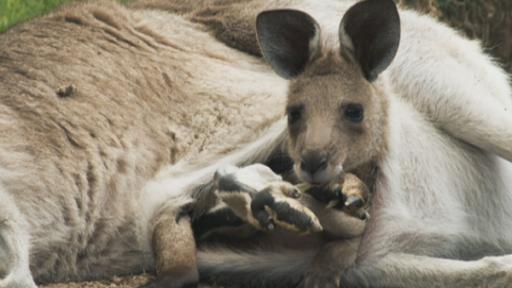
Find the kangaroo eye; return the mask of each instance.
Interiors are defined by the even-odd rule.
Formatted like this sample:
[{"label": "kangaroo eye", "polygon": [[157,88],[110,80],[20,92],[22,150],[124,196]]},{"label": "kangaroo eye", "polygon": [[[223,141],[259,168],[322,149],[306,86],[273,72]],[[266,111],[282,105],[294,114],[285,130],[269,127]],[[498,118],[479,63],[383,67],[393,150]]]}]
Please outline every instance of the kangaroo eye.
[{"label": "kangaroo eye", "polygon": [[301,105],[297,106],[289,107],[287,110],[288,121],[290,125],[294,124],[301,120],[303,113],[304,108],[302,107],[304,106]]},{"label": "kangaroo eye", "polygon": [[350,104],[345,107],[344,112],[344,117],[348,120],[354,123],[359,123],[363,121],[364,117],[364,109],[362,105],[358,104]]}]

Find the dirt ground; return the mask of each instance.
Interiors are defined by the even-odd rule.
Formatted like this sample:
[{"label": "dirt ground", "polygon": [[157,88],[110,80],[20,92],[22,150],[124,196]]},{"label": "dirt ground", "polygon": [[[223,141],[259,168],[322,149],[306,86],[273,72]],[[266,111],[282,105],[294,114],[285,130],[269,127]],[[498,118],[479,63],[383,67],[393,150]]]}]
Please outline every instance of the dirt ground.
[{"label": "dirt ground", "polygon": [[92,282],[70,283],[64,283],[45,285],[39,287],[41,288],[135,288],[148,283],[154,277],[147,275],[139,275],[141,276],[119,277],[114,277],[109,280],[96,281]]},{"label": "dirt ground", "polygon": [[[147,275],[137,275],[139,276],[119,277],[113,277],[112,279],[99,281],[86,282],[74,283],[63,283],[44,285],[38,286],[41,288],[136,288],[146,284],[153,280],[155,276]],[[198,288],[223,288],[218,286],[212,286],[204,284],[200,284]]]}]

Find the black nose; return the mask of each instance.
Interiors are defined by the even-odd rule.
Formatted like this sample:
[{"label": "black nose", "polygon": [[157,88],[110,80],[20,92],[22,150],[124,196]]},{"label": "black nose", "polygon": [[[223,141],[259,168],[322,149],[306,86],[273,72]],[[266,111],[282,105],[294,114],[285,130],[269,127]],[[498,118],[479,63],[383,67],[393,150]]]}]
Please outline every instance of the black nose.
[{"label": "black nose", "polygon": [[301,169],[305,172],[309,173],[310,176],[314,176],[314,174],[327,168],[327,157],[322,153],[309,153],[305,155],[304,155],[301,160]]}]

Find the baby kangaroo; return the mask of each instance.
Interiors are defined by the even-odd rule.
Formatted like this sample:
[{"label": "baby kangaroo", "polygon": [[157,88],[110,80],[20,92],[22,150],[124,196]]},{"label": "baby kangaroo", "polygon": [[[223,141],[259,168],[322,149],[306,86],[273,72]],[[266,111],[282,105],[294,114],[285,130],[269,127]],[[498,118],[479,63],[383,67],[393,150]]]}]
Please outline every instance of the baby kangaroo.
[{"label": "baby kangaroo", "polygon": [[[349,173],[339,183],[330,187],[310,186],[306,184],[293,185],[285,181],[268,167],[261,164],[253,164],[242,168],[226,167],[217,171],[213,185],[215,198],[208,212],[195,219],[193,226],[200,250],[198,262],[200,275],[203,280],[227,287],[290,287],[303,283],[308,287],[315,285],[330,286],[337,285],[340,272],[354,262],[359,241],[365,225],[367,206],[368,189],[360,179]],[[167,287],[161,280],[149,287]],[[311,263],[300,258],[306,250]],[[325,248],[338,245],[336,250]],[[358,199],[359,204],[354,203],[351,199]]]},{"label": "baby kangaroo", "polygon": [[[287,151],[294,163],[293,170],[300,180],[313,185],[326,185],[341,178],[351,181],[358,178],[352,174],[342,175],[346,172],[358,174],[365,180],[375,175],[387,149],[387,119],[388,103],[384,95],[386,91],[374,83],[378,77],[390,64],[397,52],[400,38],[400,26],[398,13],[393,3],[387,2],[364,1],[354,6],[347,11],[340,25],[340,42],[333,41],[321,34],[319,25],[309,14],[296,10],[271,10],[260,13],[256,21],[257,35],[263,56],[277,73],[290,80],[287,105]],[[305,276],[303,283],[304,287],[338,287],[342,271],[354,263],[359,238],[348,244],[346,238],[339,241],[330,241],[319,245]],[[269,215],[252,211],[256,218],[260,217],[259,223],[250,217],[243,218],[257,226],[268,225]],[[329,202],[329,189],[313,190],[313,197],[321,201]],[[224,200],[234,211],[241,210],[233,205],[233,197],[231,192]],[[350,191],[350,185],[345,185],[343,190]],[[331,225],[343,226],[343,221]],[[374,15],[373,11],[379,11],[380,15]],[[298,267],[293,273],[300,274]],[[252,197],[253,203],[260,200]]]}]

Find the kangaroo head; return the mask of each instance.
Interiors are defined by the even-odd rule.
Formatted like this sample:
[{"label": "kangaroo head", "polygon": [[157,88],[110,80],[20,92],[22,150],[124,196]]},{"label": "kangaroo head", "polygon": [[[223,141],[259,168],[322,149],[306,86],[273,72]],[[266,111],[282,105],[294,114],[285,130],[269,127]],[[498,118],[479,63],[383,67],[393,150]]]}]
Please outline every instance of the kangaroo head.
[{"label": "kangaroo head", "polygon": [[386,149],[387,119],[387,98],[385,88],[377,78],[391,63],[397,51],[400,39],[400,22],[397,8],[392,0],[365,0],[354,5],[344,15],[339,28],[336,45],[328,44],[327,40],[330,35],[322,35],[319,24],[308,14],[295,10],[276,10],[264,11],[258,15],[256,24],[258,39],[263,56],[270,64],[276,73],[290,80],[287,108],[289,139],[289,152],[294,161],[297,174],[304,181],[317,184],[327,183],[339,176],[345,170],[351,170],[361,165],[378,159]]}]

